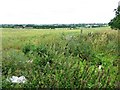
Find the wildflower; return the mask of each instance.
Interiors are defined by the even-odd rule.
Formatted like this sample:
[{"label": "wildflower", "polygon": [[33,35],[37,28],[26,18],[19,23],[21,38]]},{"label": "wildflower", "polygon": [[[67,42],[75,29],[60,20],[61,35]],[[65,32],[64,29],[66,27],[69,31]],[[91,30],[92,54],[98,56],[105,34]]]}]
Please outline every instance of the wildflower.
[{"label": "wildflower", "polygon": [[18,77],[16,76],[12,76],[12,78],[10,78],[10,81],[13,83],[25,83],[26,82],[26,78],[23,76]]},{"label": "wildflower", "polygon": [[33,62],[33,60],[29,60],[26,62],[31,63]]},{"label": "wildflower", "polygon": [[72,39],[74,37],[69,35],[64,38],[69,41],[72,40]]},{"label": "wildflower", "polygon": [[99,65],[98,69],[101,70],[102,66],[103,65]]},{"label": "wildflower", "polygon": [[50,64],[48,61],[47,64]]}]

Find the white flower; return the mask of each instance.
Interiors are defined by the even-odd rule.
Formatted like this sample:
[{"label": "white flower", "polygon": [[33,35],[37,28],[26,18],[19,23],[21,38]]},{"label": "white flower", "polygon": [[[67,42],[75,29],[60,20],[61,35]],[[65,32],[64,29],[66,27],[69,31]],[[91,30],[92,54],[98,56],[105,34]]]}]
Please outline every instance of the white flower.
[{"label": "white flower", "polygon": [[47,64],[50,64],[48,61]]},{"label": "white flower", "polygon": [[26,82],[26,78],[23,76],[18,77],[16,76],[12,76],[12,78],[10,78],[10,81],[13,83],[25,83]]},{"label": "white flower", "polygon": [[31,63],[33,62],[33,60],[29,60],[26,62]]},{"label": "white flower", "polygon": [[98,69],[101,70],[102,66],[103,65],[99,65]]},{"label": "white flower", "polygon": [[72,39],[74,37],[69,35],[64,38],[69,41],[72,40]]}]

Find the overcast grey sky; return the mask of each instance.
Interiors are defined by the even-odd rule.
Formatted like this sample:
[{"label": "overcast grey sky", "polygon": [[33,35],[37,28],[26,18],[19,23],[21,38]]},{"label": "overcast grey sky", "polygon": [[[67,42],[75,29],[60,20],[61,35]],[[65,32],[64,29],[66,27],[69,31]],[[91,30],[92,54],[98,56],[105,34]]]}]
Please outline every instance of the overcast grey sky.
[{"label": "overcast grey sky", "polygon": [[0,0],[0,24],[50,24],[71,23],[108,23],[115,15],[113,11],[118,5],[118,1],[120,0]]}]

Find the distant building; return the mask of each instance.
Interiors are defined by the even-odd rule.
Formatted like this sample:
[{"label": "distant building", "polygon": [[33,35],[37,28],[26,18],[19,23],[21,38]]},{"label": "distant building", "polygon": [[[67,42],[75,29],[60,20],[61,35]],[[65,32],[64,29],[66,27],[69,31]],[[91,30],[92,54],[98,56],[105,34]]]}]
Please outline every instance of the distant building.
[{"label": "distant building", "polygon": [[97,27],[101,27],[98,25],[92,25],[93,28]]},{"label": "distant building", "polygon": [[120,0],[118,3],[118,6],[120,6]]},{"label": "distant building", "polygon": [[90,25],[85,25],[85,28],[92,28],[92,26]]}]

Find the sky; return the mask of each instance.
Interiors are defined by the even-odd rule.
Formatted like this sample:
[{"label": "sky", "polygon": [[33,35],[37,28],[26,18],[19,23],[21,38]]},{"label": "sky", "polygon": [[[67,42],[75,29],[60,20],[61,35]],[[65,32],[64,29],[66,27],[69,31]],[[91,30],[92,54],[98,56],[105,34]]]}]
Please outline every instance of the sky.
[{"label": "sky", "polygon": [[120,0],[0,0],[0,24],[61,24],[86,23],[108,23],[115,15],[114,9],[116,9]]}]

